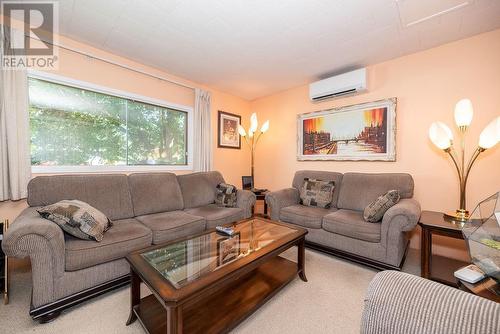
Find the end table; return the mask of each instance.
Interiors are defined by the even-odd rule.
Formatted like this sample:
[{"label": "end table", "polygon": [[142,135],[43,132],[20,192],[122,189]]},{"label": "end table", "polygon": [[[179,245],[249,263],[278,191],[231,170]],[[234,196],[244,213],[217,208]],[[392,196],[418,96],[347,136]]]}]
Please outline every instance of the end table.
[{"label": "end table", "polygon": [[421,277],[430,279],[450,286],[457,287],[457,282],[453,275],[456,270],[467,265],[471,262],[466,262],[440,256],[432,256],[432,235],[439,235],[459,239],[464,239],[462,232],[462,225],[458,222],[451,221],[444,218],[443,213],[432,211],[423,211],[418,224],[422,227],[421,242]]},{"label": "end table", "polygon": [[500,304],[500,294],[496,294],[496,293],[492,291],[500,291],[500,284],[495,281],[491,278],[488,277],[474,284],[464,281],[460,279],[457,279],[457,284],[460,290],[462,290],[485,298],[496,302]]},{"label": "end table", "polygon": [[[258,200],[264,201],[264,217],[267,217],[268,215],[268,208],[265,199],[266,194],[270,191],[255,191],[251,190],[256,196],[256,200],[260,201]],[[255,204],[253,207],[253,213],[255,216]]]}]

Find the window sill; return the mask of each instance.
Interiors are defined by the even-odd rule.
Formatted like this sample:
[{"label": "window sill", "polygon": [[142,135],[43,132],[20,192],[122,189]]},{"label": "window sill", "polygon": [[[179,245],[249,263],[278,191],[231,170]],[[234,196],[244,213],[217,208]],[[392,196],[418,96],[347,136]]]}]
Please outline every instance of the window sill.
[{"label": "window sill", "polygon": [[121,172],[125,173],[136,172],[158,172],[181,171],[192,171],[193,169],[191,165],[142,165],[138,166],[32,166],[31,170],[33,174],[80,173],[98,173]]}]

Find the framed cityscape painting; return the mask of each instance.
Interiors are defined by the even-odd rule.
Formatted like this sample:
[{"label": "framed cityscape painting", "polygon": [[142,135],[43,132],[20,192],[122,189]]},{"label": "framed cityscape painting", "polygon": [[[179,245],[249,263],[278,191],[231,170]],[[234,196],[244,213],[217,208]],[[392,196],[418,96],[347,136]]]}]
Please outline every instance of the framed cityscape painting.
[{"label": "framed cityscape painting", "polygon": [[380,161],[396,161],[396,97],[383,100],[367,103],[302,114],[298,115],[298,143],[297,160],[357,160]]},{"label": "framed cityscape painting", "polygon": [[238,131],[238,127],[241,123],[241,116],[218,110],[218,147],[222,148],[226,148],[241,149],[241,141],[240,136]]}]

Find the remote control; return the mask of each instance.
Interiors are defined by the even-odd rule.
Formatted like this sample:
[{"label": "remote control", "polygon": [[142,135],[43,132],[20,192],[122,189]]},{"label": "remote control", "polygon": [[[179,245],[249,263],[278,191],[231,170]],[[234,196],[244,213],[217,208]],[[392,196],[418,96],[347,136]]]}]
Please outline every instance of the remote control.
[{"label": "remote control", "polygon": [[235,233],[234,232],[233,228],[220,226],[216,226],[216,231],[226,235],[231,236]]}]

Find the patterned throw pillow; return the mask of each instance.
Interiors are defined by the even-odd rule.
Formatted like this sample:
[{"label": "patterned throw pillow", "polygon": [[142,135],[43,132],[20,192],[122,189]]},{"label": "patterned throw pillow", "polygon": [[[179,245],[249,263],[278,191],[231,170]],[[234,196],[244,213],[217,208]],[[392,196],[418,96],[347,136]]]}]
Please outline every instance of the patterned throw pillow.
[{"label": "patterned throw pillow", "polygon": [[305,178],[300,189],[300,204],[308,206],[312,206],[324,208],[330,208],[333,197],[333,193],[335,185],[334,181],[325,181],[313,179]]},{"label": "patterned throw pillow", "polygon": [[75,200],[63,200],[58,202],[41,208],[36,211],[44,218],[52,221],[62,228],[67,233],[78,238],[86,240],[94,240],[99,242],[103,239],[103,235],[112,225],[109,219],[101,212],[83,201]]},{"label": "patterned throw pillow", "polygon": [[364,219],[368,222],[375,223],[381,221],[386,211],[391,207],[398,203],[400,199],[400,195],[398,190],[391,190],[386,193],[378,198],[367,206],[364,210]]},{"label": "patterned throw pillow", "polygon": [[219,207],[234,207],[236,206],[237,196],[237,190],[235,186],[229,184],[221,183],[217,185],[217,192],[215,202]]}]

